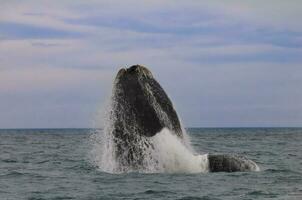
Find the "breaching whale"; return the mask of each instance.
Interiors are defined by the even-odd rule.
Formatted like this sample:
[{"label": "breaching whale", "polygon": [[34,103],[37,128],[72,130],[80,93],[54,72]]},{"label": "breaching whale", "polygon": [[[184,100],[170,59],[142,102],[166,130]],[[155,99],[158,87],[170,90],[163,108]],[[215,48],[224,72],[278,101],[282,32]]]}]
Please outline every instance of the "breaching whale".
[{"label": "breaching whale", "polygon": [[[120,170],[130,169],[137,170],[144,169],[148,164],[145,158],[149,156],[147,149],[154,148],[153,143],[149,140],[164,128],[168,129],[182,141],[184,137],[180,121],[171,101],[166,93],[147,68],[140,65],[135,65],[128,68],[123,68],[119,70],[114,81],[112,100],[112,107],[110,112],[111,130],[110,130],[115,147],[114,155],[119,165]],[[258,167],[254,162],[242,156],[234,155],[224,155],[208,154],[209,172],[218,172],[223,171],[227,172],[240,171],[255,171]]]}]

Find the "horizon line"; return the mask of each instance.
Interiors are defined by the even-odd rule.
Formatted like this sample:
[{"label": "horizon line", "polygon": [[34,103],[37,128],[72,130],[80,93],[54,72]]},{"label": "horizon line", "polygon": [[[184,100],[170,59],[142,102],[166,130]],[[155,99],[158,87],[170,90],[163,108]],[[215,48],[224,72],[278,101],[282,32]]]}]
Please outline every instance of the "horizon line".
[{"label": "horizon line", "polygon": [[[201,127],[194,126],[190,127],[183,127],[186,129],[196,129],[200,128],[209,129],[216,129],[214,128],[223,129],[230,129],[251,128],[251,129],[254,128],[302,128],[302,126],[223,126],[211,127],[213,126],[205,127]],[[48,130],[65,129],[103,129],[105,128],[97,127],[99,128],[83,127],[63,127],[61,128],[57,127],[53,128],[49,128],[43,127],[43,128],[36,127],[34,128],[0,128],[0,130],[37,130]]]}]

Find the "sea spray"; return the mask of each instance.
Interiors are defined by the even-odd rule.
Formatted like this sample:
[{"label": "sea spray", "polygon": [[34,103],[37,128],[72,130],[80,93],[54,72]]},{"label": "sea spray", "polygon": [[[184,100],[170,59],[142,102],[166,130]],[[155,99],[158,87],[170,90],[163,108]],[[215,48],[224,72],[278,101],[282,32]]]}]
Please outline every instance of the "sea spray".
[{"label": "sea spray", "polygon": [[[208,163],[207,154],[201,155],[197,155],[193,153],[184,145],[182,141],[178,138],[168,129],[164,128],[163,130],[150,139],[154,147],[146,149],[145,155],[147,155],[145,158],[145,164],[143,169],[138,170],[138,172],[147,173],[200,173],[208,171]],[[102,130],[97,130],[91,137],[93,143],[93,147],[91,153],[94,164],[102,171],[110,173],[118,173],[135,171],[130,167],[125,166],[121,167],[116,159],[115,152],[115,147],[114,140],[111,135]]]},{"label": "sea spray", "polygon": [[120,172],[116,169],[118,165],[116,162],[115,147],[112,133],[112,122],[110,119],[114,101],[112,96],[108,95],[104,103],[98,108],[94,121],[94,127],[96,128],[91,130],[90,140],[91,148],[89,155],[89,158],[92,163],[102,171],[110,173],[116,173]]},{"label": "sea spray", "polygon": [[183,139],[178,138],[172,131],[166,128],[163,129],[153,137],[145,137],[143,138],[153,145],[146,148],[144,153],[143,151],[144,159],[144,165],[142,169],[135,170],[129,166],[121,166],[121,163],[117,160],[115,139],[112,133],[113,129],[113,125],[111,117],[114,101],[112,100],[106,110],[103,110],[103,119],[98,122],[103,124],[104,129],[95,129],[90,138],[92,146],[90,158],[94,165],[102,171],[109,173],[120,173],[136,171],[143,173],[198,173],[207,172],[209,168],[209,162],[208,164],[207,154],[201,155],[195,154],[191,147],[189,137],[184,129],[183,132],[184,136]]}]

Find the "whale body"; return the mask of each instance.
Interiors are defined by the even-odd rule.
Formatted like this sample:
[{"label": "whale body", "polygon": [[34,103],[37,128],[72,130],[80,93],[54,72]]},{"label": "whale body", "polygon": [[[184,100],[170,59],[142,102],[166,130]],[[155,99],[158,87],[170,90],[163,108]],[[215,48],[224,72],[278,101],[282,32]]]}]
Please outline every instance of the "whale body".
[{"label": "whale body", "polygon": [[258,165],[254,162],[243,156],[234,154],[219,154],[210,154],[208,155],[209,165],[209,171],[212,172],[233,172],[240,171],[244,172],[245,171],[259,171],[259,169]]},{"label": "whale body", "polygon": [[[119,165],[121,171],[128,169],[138,170],[143,169],[148,164],[146,159],[148,152],[146,149],[154,148],[150,139],[158,133],[164,128],[168,129],[182,141],[184,137],[180,121],[171,101],[166,93],[147,68],[140,65],[135,65],[128,68],[123,68],[119,70],[114,81],[111,110],[110,112],[111,132],[115,146],[115,158]],[[254,162],[244,157],[235,155],[222,155],[208,154],[209,172],[218,172],[223,171],[227,172],[240,171],[255,171],[257,166]]]}]

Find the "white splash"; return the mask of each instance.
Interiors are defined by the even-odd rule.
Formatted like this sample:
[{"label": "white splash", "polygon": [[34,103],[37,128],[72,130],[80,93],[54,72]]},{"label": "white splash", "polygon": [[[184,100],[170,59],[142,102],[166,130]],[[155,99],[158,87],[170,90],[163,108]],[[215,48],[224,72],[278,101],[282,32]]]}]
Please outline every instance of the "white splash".
[{"label": "white splash", "polygon": [[[200,173],[207,172],[209,163],[208,164],[207,154],[201,155],[196,155],[185,145],[183,141],[176,136],[169,130],[165,127],[164,129],[151,138],[149,139],[152,143],[154,148],[150,148],[146,150],[145,157],[146,163],[145,168],[138,172],[147,173]],[[99,130],[91,136],[91,140],[93,144],[93,147],[91,153],[91,158],[95,165],[102,171],[109,173],[121,173],[125,172],[125,168],[124,167],[122,172],[115,158],[114,151],[115,153],[113,139],[111,135],[109,130],[105,131]],[[126,172],[129,172],[133,171],[130,167]]]},{"label": "white splash", "polygon": [[158,161],[159,172],[178,173],[199,173],[208,171],[208,163],[207,154],[203,155],[196,155],[186,147],[180,139],[172,133],[168,129],[164,128],[161,132],[158,133],[152,138],[154,146],[154,150],[153,155]]}]

